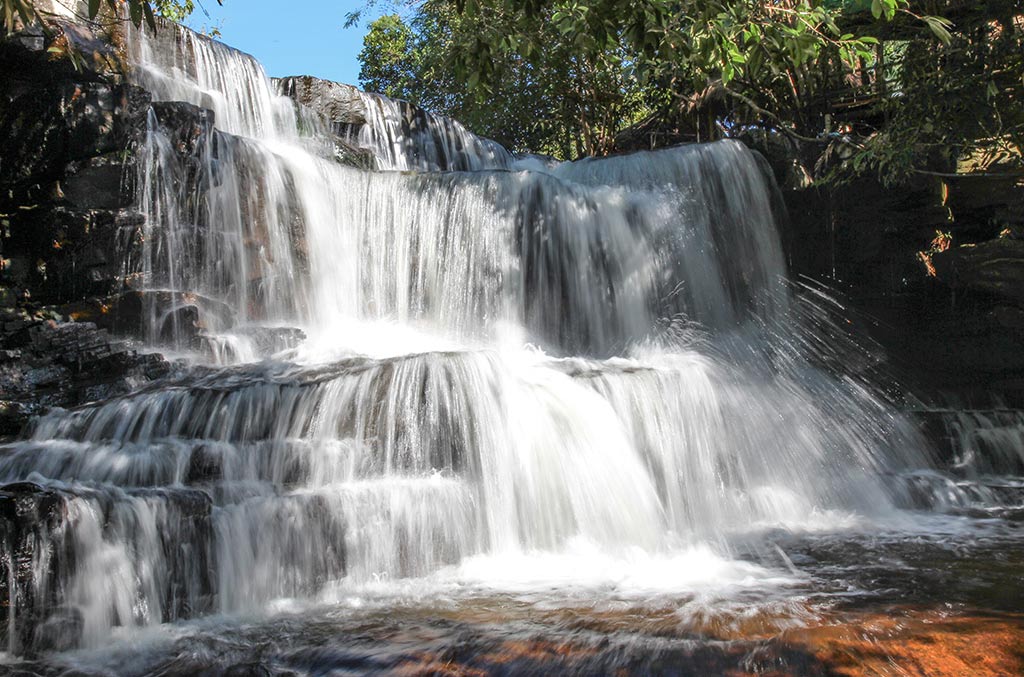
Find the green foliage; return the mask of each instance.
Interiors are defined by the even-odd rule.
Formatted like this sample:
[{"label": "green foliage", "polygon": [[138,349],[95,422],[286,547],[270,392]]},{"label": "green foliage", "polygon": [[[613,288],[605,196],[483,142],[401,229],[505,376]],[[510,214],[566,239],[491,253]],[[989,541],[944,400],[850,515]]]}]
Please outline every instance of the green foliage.
[{"label": "green foliage", "polygon": [[882,99],[874,108],[885,123],[865,139],[846,169],[846,174],[871,171],[892,184],[913,171],[998,171],[1024,167],[1024,15],[1010,3],[995,2],[978,4],[974,13],[964,14],[953,32],[938,41],[915,40],[898,61],[889,96]]},{"label": "green foliage", "polygon": [[418,98],[417,86],[422,47],[416,44],[414,33],[396,13],[380,17],[369,25],[369,30],[363,41],[363,48],[358,57],[361,65],[359,80],[364,89],[380,93],[392,98],[405,99]]},{"label": "green foliage", "polygon": [[[559,24],[549,14],[536,41],[545,49],[530,49],[528,56],[518,50],[529,45],[512,35],[491,45],[485,39],[495,27],[487,12],[462,11],[452,2],[428,0],[419,4],[410,22],[404,23],[395,14],[373,21],[364,42],[360,80],[366,89],[396,96],[458,119],[478,133],[491,137],[516,150],[527,150],[565,157],[606,152],[613,145],[615,131],[640,118],[647,110],[646,98],[622,49],[611,49],[595,54],[581,54],[577,44],[565,40]],[[487,71],[468,68],[464,56],[467,49],[477,50]]]},{"label": "green foliage", "polygon": [[464,120],[473,129],[523,147],[563,156],[604,153],[641,144],[745,135],[786,137],[812,177],[833,179],[871,171],[892,182],[916,171],[951,171],[968,156],[976,167],[1021,160],[1022,9],[1018,0],[995,0],[973,4],[939,0],[685,0],[424,0],[408,3],[414,10],[400,41],[392,39],[386,61],[403,67],[373,81],[379,90],[396,92]]},{"label": "green foliage", "polygon": [[17,27],[19,22],[26,25],[32,23],[36,20],[36,15],[35,8],[31,0],[0,0],[0,13],[2,13],[3,25],[5,34],[13,32]]},{"label": "green foliage", "polygon": [[159,16],[166,19],[180,23],[189,17],[195,11],[195,4],[194,0],[153,0],[153,10]]},{"label": "green foliage", "polygon": [[[701,106],[701,95],[733,98],[743,109],[726,121],[711,113],[694,125],[697,138],[714,138],[723,128],[770,122],[798,136],[808,131],[797,110],[807,104],[804,94],[819,63],[832,63],[837,71],[874,58],[878,39],[840,28],[843,6],[814,0],[771,2],[748,0],[637,0],[628,4],[612,0],[427,0],[417,3],[413,21],[399,37],[393,16],[372,27],[363,56],[366,83],[381,91],[402,91],[408,97],[423,99],[443,90],[448,104],[442,112],[471,108],[470,99],[510,122],[517,119],[511,110],[524,107],[508,89],[513,82],[529,101],[520,123],[528,125],[531,146],[557,155],[604,154],[616,148],[616,133],[646,118],[672,119]],[[906,8],[906,0],[873,0],[869,9],[881,18],[891,19]],[[425,70],[446,71],[455,81],[411,75]],[[427,29],[440,19],[449,30],[443,33]],[[380,78],[384,63],[402,66]],[[420,83],[409,89],[409,78]]]}]

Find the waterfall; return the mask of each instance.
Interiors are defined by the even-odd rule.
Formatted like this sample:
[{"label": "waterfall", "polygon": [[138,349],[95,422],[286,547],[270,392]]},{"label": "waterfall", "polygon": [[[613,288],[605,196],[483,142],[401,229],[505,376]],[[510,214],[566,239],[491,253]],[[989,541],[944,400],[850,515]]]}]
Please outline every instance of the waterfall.
[{"label": "waterfall", "polygon": [[101,644],[114,627],[146,626],[210,612],[255,612],[282,598],[315,598],[329,586],[437,575],[475,556],[526,557],[565,552],[582,544],[612,558],[641,552],[655,558],[702,546],[732,558],[735,540],[773,528],[812,529],[893,516],[905,498],[886,476],[924,463],[919,437],[894,408],[860,380],[820,365],[818,328],[802,319],[788,286],[770,183],[754,154],[734,140],[541,168],[469,133],[459,124],[374,95],[362,95],[367,121],[347,138],[378,157],[382,172],[342,166],[331,151],[331,126],[278,92],[255,59],[183,29],[130,37],[135,80],[153,93],[155,102],[138,164],[139,207],[146,215],[142,252],[126,265],[148,302],[148,339],[154,347],[186,355],[188,366],[164,381],[133,394],[40,418],[28,438],[9,445],[0,461],[3,501],[23,501],[16,487],[34,487],[48,502],[38,527],[2,534],[6,549],[26,554],[32,565],[7,574],[9,648]]}]

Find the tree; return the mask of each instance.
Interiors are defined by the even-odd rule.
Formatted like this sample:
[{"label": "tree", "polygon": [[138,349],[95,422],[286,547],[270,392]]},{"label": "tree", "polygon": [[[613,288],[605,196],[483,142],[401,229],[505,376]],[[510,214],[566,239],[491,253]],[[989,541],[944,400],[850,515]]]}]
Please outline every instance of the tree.
[{"label": "tree", "polygon": [[872,170],[891,183],[911,173],[1014,170],[1024,167],[1024,9],[1019,2],[997,0],[960,5],[949,12],[956,25],[946,41],[926,41],[897,25],[881,37],[887,49],[875,65],[886,73],[877,88],[883,95],[873,107],[876,128],[869,130],[842,175]]},{"label": "tree", "polygon": [[463,120],[473,130],[508,138],[519,125],[518,146],[569,157],[673,142],[735,136],[783,138],[801,159],[806,173],[821,180],[870,170],[893,180],[917,171],[949,170],[963,154],[1020,159],[1022,16],[1019,0],[994,0],[987,2],[884,0],[638,0],[626,4],[615,0],[425,0],[412,3],[410,63],[416,82],[407,96]]},{"label": "tree", "polygon": [[364,90],[380,93],[392,98],[403,99],[418,99],[420,94],[417,86],[419,75],[419,46],[415,44],[415,35],[396,13],[379,17],[369,25],[369,30],[363,40],[363,48],[358,56],[361,66],[359,81]]},{"label": "tree", "polygon": [[360,58],[362,64],[361,83],[370,90],[405,99],[434,111],[456,118],[478,133],[494,138],[513,150],[527,150],[565,157],[608,152],[616,129],[638,118],[645,104],[621,54],[611,53],[592,58],[577,54],[573,46],[561,40],[554,26],[547,26],[543,39],[549,48],[526,57],[508,49],[489,62],[488,78],[466,73],[461,66],[461,54],[466,45],[479,45],[479,38],[490,29],[485,16],[462,11],[452,3],[431,0],[419,3],[409,24],[392,14],[371,23]]}]

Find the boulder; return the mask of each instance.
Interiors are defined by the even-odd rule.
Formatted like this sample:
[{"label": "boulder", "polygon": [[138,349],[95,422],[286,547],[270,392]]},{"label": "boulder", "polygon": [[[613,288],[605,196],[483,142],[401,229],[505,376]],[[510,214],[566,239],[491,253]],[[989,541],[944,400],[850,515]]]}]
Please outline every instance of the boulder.
[{"label": "boulder", "polygon": [[273,80],[281,94],[289,97],[317,113],[330,123],[337,125],[361,125],[367,123],[366,112],[359,90],[354,86],[320,79],[310,76],[290,76]]},{"label": "boulder", "polygon": [[376,166],[372,152],[350,143],[351,133],[367,122],[365,105],[358,89],[353,86],[320,79],[310,76],[292,76],[273,80],[279,92],[295,101],[308,111],[322,119],[332,133],[334,159],[342,164],[363,169],[372,169]]}]

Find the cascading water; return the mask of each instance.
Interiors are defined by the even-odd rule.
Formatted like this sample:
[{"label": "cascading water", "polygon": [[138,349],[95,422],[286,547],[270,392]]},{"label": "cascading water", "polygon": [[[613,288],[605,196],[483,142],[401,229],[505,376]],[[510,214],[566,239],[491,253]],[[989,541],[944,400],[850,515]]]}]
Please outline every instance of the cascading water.
[{"label": "cascading water", "polygon": [[896,518],[908,498],[888,477],[904,468],[925,466],[918,436],[893,408],[858,380],[815,365],[816,328],[804,320],[787,285],[770,184],[752,152],[731,141],[545,167],[517,161],[497,145],[472,136],[456,123],[421,114],[411,122],[399,104],[366,94],[366,125],[349,139],[374,151],[381,167],[421,172],[366,172],[333,161],[328,128],[278,94],[256,62],[245,55],[184,30],[131,39],[137,79],[159,100],[186,102],[212,111],[185,166],[176,156],[166,110],[155,105],[139,164],[140,206],[147,218],[142,258],[129,264],[150,298],[150,341],[190,354],[195,365],[156,387],[74,411],[53,411],[0,457],[0,479],[43,486],[50,516],[32,533],[4,533],[5,547],[33,552],[32,574],[9,575],[8,647],[15,652],[46,642],[103,644],[114,627],[151,625],[208,612],[255,612],[282,598],[323,598],[330,590],[392,580],[451,576],[530,558],[552,567],[550,557],[656,562],[709,548],[722,567],[766,529],[812,530]]},{"label": "cascading water", "polygon": [[499,144],[476,136],[467,131],[459,122],[412,107],[405,103],[371,93],[357,92],[367,121],[356,130],[348,130],[347,139],[372,151],[380,169],[438,171],[473,171],[496,168],[508,168],[514,163],[511,154]]}]

